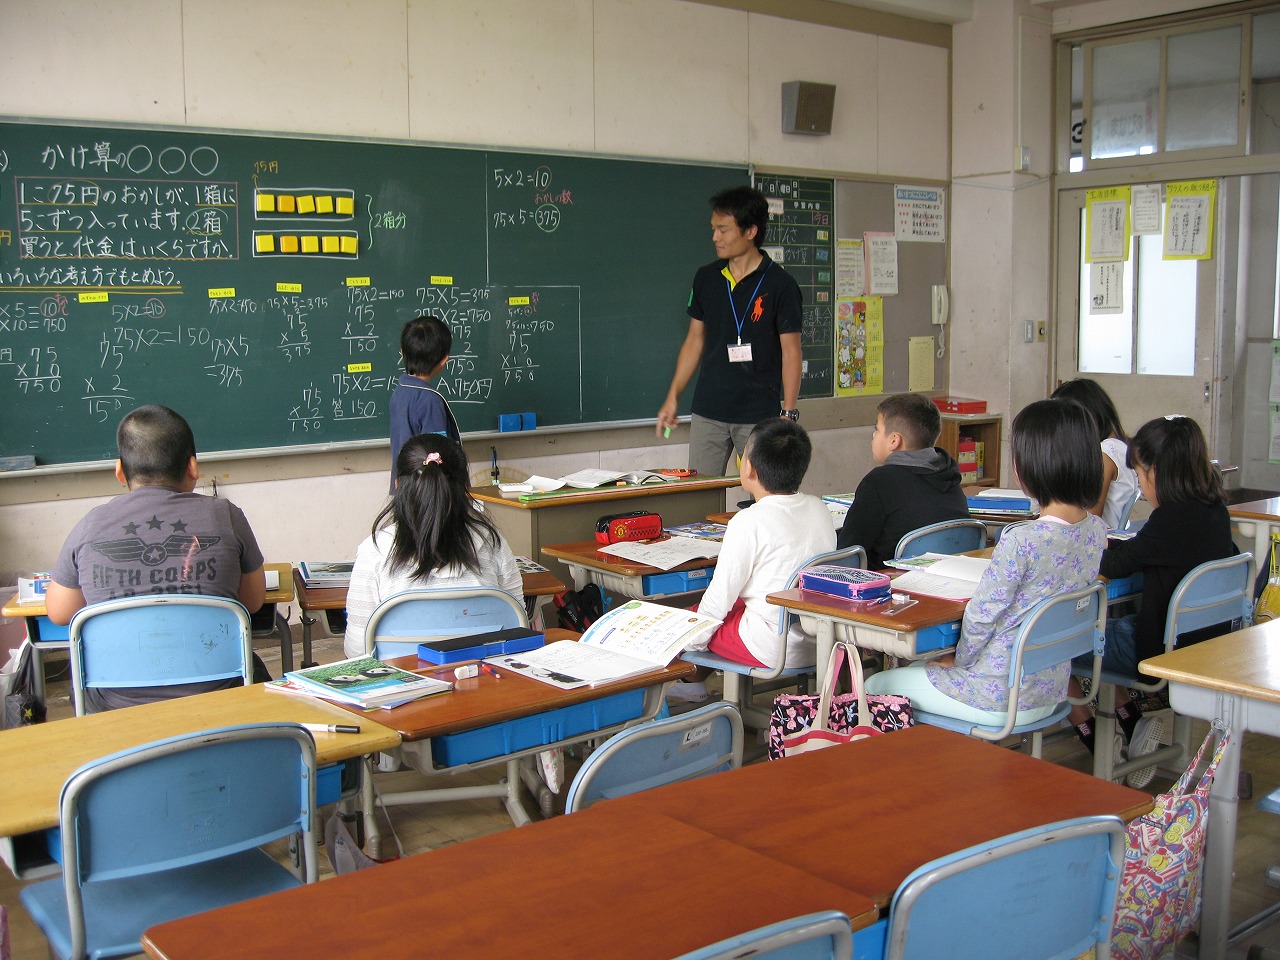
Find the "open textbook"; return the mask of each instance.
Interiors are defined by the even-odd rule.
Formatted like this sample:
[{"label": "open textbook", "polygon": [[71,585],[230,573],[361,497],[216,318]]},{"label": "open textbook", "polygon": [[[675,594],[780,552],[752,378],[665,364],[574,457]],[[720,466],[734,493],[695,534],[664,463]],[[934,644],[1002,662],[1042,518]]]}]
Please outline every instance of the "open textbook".
[{"label": "open textbook", "polygon": [[690,645],[702,646],[721,621],[686,610],[633,600],[608,612],[591,626],[578,641],[559,641],[531,651],[488,658],[487,662],[564,689],[599,685],[665,667]]},{"label": "open textbook", "polygon": [[971,598],[991,560],[982,558],[927,553],[911,559],[888,561],[889,565],[909,570],[893,580],[892,586],[895,591],[903,591],[945,599],[966,600]]},{"label": "open textbook", "polygon": [[578,489],[592,489],[619,484],[624,485],[670,482],[678,478],[651,471],[621,471],[589,468],[578,471],[557,479],[553,479],[535,475],[522,482],[499,484],[500,493],[505,497],[515,497],[526,494],[551,492],[567,487]]},{"label": "open textbook", "polygon": [[608,554],[664,570],[670,570],[682,564],[696,560],[718,557],[722,545],[721,541],[696,539],[691,537],[674,536],[654,542],[626,541],[599,547],[597,552]]}]

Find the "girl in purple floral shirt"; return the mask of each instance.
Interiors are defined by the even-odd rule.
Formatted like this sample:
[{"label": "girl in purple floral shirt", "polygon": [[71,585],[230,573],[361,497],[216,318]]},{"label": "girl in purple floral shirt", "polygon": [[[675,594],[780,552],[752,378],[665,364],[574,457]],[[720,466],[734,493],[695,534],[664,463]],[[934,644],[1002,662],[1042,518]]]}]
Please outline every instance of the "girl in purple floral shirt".
[{"label": "girl in purple floral shirt", "polygon": [[[1088,586],[1096,579],[1101,555],[1106,545],[1106,525],[1088,510],[1099,498],[1102,477],[1097,432],[1089,413],[1072,400],[1050,399],[1029,404],[1013,421],[1012,463],[1023,490],[1042,504],[1039,519],[1010,528],[995,548],[992,559],[966,609],[961,636],[955,653],[925,664],[917,664],[876,674],[866,681],[867,692],[907,695],[916,709],[978,723],[1001,723],[1008,705],[1007,677],[1013,639],[1025,615],[1040,600]],[[1019,691],[1017,723],[1031,722],[1046,716],[1067,697],[1068,663],[1026,677]]]}]

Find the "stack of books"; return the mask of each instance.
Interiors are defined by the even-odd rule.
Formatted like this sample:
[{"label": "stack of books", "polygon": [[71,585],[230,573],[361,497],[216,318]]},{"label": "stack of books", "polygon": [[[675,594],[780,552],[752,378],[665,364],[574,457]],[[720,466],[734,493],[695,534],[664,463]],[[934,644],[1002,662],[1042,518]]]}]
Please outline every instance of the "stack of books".
[{"label": "stack of books", "polygon": [[368,709],[393,707],[452,689],[452,683],[399,669],[371,656],[363,656],[286,673],[284,677],[265,685],[268,690],[315,697]]},{"label": "stack of books", "polygon": [[328,562],[304,561],[299,564],[299,570],[307,589],[326,588],[347,588],[350,584],[350,579],[354,561]]}]

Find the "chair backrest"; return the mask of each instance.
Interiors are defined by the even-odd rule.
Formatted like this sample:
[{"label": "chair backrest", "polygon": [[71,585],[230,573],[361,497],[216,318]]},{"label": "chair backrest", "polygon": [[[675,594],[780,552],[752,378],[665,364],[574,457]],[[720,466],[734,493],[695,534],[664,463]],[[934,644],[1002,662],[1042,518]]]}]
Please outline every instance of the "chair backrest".
[{"label": "chair backrest", "polygon": [[1117,519],[1116,530],[1121,531],[1127,531],[1131,513],[1141,495],[1141,489],[1135,489],[1131,494],[1121,511]]},{"label": "chair backrest", "polygon": [[[1105,585],[1096,581],[1087,587],[1041,600],[1028,611],[1019,626],[1014,638],[1006,681],[1009,692],[1008,709],[1003,733],[1007,735],[1016,724],[1018,693],[1025,678],[1053,666],[1069,662],[1077,656],[1095,654],[1096,640],[1104,634],[1107,605]],[[1100,665],[1100,657],[1095,661],[1094,680],[1096,684]]]},{"label": "chair backrest", "polygon": [[889,913],[885,960],[919,960],[946,956],[950,960],[977,960],[999,954],[1037,960],[1072,958],[1109,941],[1124,850],[1124,825],[1117,816],[1094,816],[1048,824],[984,843],[927,863],[908,876],[894,896]]},{"label": "chair backrest", "polygon": [[75,613],[69,628],[73,698],[77,716],[91,711],[85,696],[85,688],[157,687],[240,678],[247,684],[252,680],[251,624],[247,611],[239,602],[225,598],[166,594],[121,598],[90,605]]},{"label": "chair backrest", "polygon": [[692,779],[741,766],[744,746],[743,721],[735,706],[721,701],[678,716],[642,723],[614,735],[588,757],[573,780],[566,796],[566,813],[573,813],[601,800],[622,796],[663,785]]},{"label": "chair backrest", "polygon": [[391,596],[380,603],[370,617],[365,630],[365,651],[381,659],[416,654],[418,644],[426,640],[456,637],[529,626],[524,604],[500,589],[475,587],[410,590]]},{"label": "chair backrest", "polygon": [[986,526],[983,521],[975,518],[944,521],[919,528],[908,533],[900,540],[895,549],[894,559],[907,559],[929,552],[943,554],[955,554],[985,548],[987,538]]},{"label": "chair backrest", "polygon": [[64,885],[71,924],[73,956],[82,955],[86,939],[82,885],[96,881],[134,877],[229,856],[295,833],[301,833],[305,883],[317,880],[318,858],[314,834],[315,748],[311,735],[298,724],[264,723],[215,729],[149,743],[93,761],[76,770],[64,785],[59,803]]},{"label": "chair backrest", "polygon": [[1181,581],[1171,597],[1165,624],[1165,651],[1173,650],[1179,635],[1251,615],[1253,582],[1253,556],[1247,552],[1224,559],[1206,562],[1192,569]]},{"label": "chair backrest", "polygon": [[754,960],[852,960],[852,941],[849,917],[838,911],[830,910],[784,920],[716,943],[682,955],[675,960],[740,960],[745,957]]}]

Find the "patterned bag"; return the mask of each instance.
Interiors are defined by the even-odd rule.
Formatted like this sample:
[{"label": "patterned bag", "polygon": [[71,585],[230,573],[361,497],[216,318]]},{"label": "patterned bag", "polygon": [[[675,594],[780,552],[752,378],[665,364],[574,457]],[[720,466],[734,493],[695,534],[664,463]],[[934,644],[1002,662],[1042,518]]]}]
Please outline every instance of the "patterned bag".
[{"label": "patterned bag", "polygon": [[[770,719],[768,752],[770,759],[778,759],[840,743],[858,740],[915,725],[909,698],[895,695],[859,695],[863,689],[863,675],[858,648],[838,641],[832,649],[826,674],[826,685],[820,696],[809,694],[782,694],[775,698]],[[843,663],[849,665],[850,693],[834,695]]]},{"label": "patterned bag", "polygon": [[46,719],[45,703],[38,697],[35,655],[29,640],[24,639],[20,646],[11,651],[8,662],[0,666],[0,730],[42,722]]},{"label": "patterned bag", "polygon": [[1257,598],[1253,613],[1253,622],[1257,624],[1280,618],[1280,558],[1278,554],[1277,546],[1280,541],[1280,533],[1272,533],[1269,554],[1269,569],[1259,576],[1261,583],[1260,587],[1256,588]]},{"label": "patterned bag", "polygon": [[[1197,927],[1201,908],[1201,869],[1204,856],[1210,788],[1215,771],[1230,738],[1230,732],[1215,724],[1187,770],[1169,792],[1156,796],[1154,810],[1128,824],[1125,856],[1112,935],[1112,956],[1124,960],[1154,960]],[[1188,792],[1190,782],[1214,736],[1221,730],[1221,740],[1194,791]]]}]

